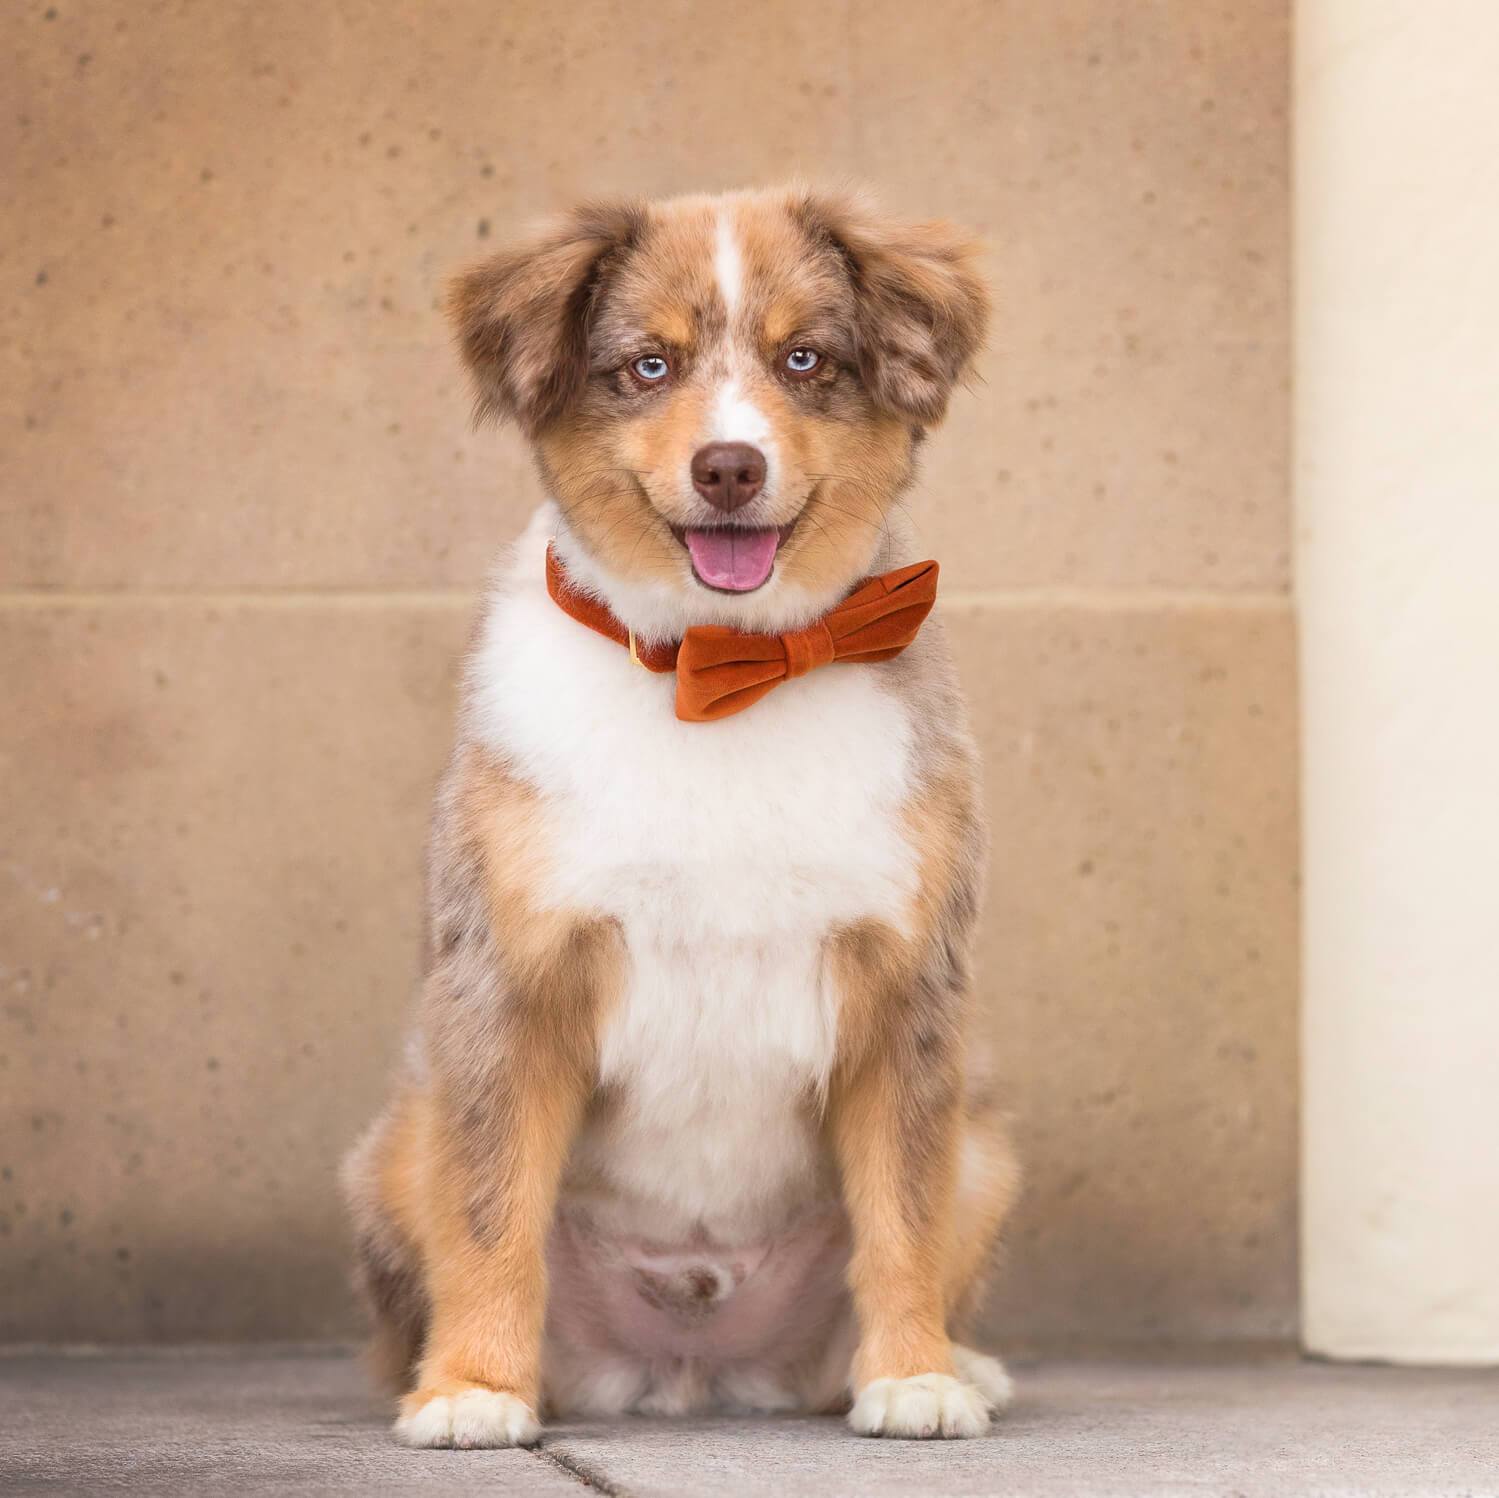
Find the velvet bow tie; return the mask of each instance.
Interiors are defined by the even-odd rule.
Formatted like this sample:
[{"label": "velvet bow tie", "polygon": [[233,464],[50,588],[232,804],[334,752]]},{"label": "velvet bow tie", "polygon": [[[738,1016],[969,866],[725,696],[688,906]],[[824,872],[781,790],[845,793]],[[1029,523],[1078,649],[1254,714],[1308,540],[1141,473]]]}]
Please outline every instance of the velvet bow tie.
[{"label": "velvet bow tie", "polygon": [[705,722],[727,717],[752,705],[778,684],[832,662],[874,662],[893,658],[912,643],[935,601],[939,568],[935,560],[918,563],[865,579],[846,600],[807,628],[783,634],[753,634],[713,625],[690,627],[680,643],[641,643],[600,600],[576,587],[550,545],[545,563],[549,596],[571,617],[630,650],[632,659],[651,672],[677,674],[675,714],[682,721]]}]

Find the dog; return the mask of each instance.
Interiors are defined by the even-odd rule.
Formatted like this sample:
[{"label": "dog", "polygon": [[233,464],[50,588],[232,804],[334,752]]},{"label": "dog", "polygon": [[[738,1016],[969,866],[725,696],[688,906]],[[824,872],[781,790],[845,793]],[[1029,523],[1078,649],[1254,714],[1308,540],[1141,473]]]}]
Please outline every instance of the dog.
[{"label": "dog", "polygon": [[456,278],[447,304],[482,416],[515,420],[531,442],[548,499],[498,569],[467,662],[455,748],[436,797],[428,860],[429,950],[415,1036],[388,1107],[344,1169],[378,1366],[400,1395],[396,1435],[412,1447],[494,1447],[537,1442],[540,1416],[717,1410],[845,1412],[856,1432],[897,1437],[977,1436],[1011,1394],[1004,1366],[961,1343],[1019,1177],[991,1080],[968,1030],[970,949],[986,854],[975,749],[933,602],[937,568],[916,553],[902,504],[921,444],[980,349],[989,310],[974,243],[949,224],[897,222],[859,193],[792,188],[584,207]]}]

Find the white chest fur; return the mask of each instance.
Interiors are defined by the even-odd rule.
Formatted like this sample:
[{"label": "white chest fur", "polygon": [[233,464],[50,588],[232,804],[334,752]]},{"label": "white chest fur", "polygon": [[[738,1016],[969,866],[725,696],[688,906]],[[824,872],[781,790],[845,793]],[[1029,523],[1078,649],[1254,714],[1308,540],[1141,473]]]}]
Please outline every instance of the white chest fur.
[{"label": "white chest fur", "polygon": [[871,916],[903,927],[914,886],[914,856],[899,819],[908,788],[911,726],[903,703],[883,687],[877,668],[830,667],[783,686],[745,712],[715,724],[683,724],[673,715],[674,678],[644,672],[623,650],[561,613],[541,581],[546,519],[541,515],[516,550],[513,576],[491,606],[472,687],[473,726],[546,798],[550,876],[534,897],[544,906],[608,913],[621,924],[630,960],[625,992],[601,1038],[601,1079],[620,1088],[627,1104],[609,1139],[580,1145],[625,1197],[650,1204],[654,1223],[705,1224],[716,1236],[732,1238],[750,1229],[746,1215],[769,1213],[814,1168],[803,1102],[826,1078],[834,1052],[836,1011],[823,974],[823,938],[836,925]]}]

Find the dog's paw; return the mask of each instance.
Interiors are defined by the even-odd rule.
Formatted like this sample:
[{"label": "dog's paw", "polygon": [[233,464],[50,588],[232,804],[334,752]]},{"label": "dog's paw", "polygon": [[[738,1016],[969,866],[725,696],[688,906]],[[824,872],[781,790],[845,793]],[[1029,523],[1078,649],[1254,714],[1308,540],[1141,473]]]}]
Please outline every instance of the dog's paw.
[{"label": "dog's paw", "polygon": [[476,1386],[450,1394],[434,1394],[418,1391],[404,1400],[402,1413],[394,1428],[398,1440],[412,1448],[442,1448],[475,1449],[533,1445],[540,1439],[541,1427],[536,1415],[526,1403],[513,1395]]},{"label": "dog's paw", "polygon": [[989,1427],[989,1403],[977,1387],[945,1374],[929,1373],[900,1379],[888,1378],[874,1379],[860,1391],[847,1420],[855,1431],[865,1435],[904,1438],[966,1438],[982,1435]]},{"label": "dog's paw", "polygon": [[1000,1360],[955,1343],[952,1348],[952,1358],[957,1375],[964,1382],[976,1387],[988,1403],[993,1413],[1008,1408],[1014,1397],[1013,1381]]}]

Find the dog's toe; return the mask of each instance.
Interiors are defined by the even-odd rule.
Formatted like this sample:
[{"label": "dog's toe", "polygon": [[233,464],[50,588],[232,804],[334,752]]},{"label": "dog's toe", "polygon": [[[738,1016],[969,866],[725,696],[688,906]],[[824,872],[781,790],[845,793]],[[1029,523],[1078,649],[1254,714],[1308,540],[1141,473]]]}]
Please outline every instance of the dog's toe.
[{"label": "dog's toe", "polygon": [[954,1366],[959,1379],[977,1388],[994,1412],[1007,1409],[1014,1397],[1014,1383],[1000,1360],[956,1343],[952,1349]]}]

